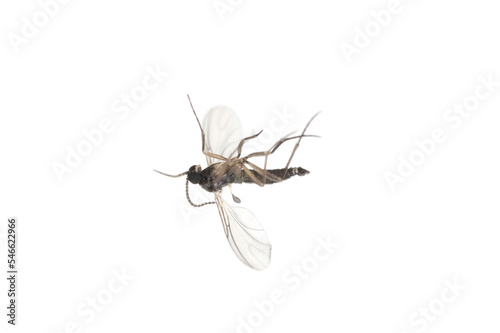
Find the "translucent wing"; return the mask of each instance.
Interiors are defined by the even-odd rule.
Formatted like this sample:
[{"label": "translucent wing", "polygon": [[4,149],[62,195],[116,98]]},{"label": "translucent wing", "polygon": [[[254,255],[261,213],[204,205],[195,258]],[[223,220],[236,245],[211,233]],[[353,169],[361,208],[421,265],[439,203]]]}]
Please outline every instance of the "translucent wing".
[{"label": "translucent wing", "polygon": [[[241,123],[237,115],[229,107],[220,106],[212,109],[206,114],[203,120],[203,127],[206,138],[205,137],[206,150],[213,153],[227,157],[234,153],[242,137]],[[213,164],[222,161],[207,156],[207,162],[209,166]]]},{"label": "translucent wing", "polygon": [[263,270],[269,265],[271,257],[271,245],[264,230],[252,212],[247,209],[240,207],[232,207],[225,202],[220,195],[216,193],[215,198],[226,236],[231,247],[236,255],[243,263],[252,268],[258,270]]}]

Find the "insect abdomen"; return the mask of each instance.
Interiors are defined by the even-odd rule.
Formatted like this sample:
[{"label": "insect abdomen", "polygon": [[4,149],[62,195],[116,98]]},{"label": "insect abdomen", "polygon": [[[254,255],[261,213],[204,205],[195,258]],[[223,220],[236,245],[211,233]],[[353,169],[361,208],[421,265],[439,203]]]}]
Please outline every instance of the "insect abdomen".
[{"label": "insect abdomen", "polygon": [[[302,177],[310,172],[300,167],[288,168],[285,177],[281,180],[285,180],[297,175]],[[255,181],[250,177],[242,170],[241,176],[236,179],[235,183],[255,183]],[[285,168],[280,169],[275,169],[268,170],[266,171],[281,179],[284,172],[285,172]],[[263,182],[263,176],[255,170],[250,170],[257,179]],[[278,182],[266,177],[266,184],[272,184]]]}]

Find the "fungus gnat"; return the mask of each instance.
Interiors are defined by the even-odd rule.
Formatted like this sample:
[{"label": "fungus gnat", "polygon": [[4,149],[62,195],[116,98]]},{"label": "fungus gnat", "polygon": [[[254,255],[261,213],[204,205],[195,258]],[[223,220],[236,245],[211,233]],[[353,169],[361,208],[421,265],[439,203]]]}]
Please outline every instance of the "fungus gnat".
[{"label": "fungus gnat", "polygon": [[[202,143],[202,152],[206,157],[208,166],[203,170],[200,165],[193,165],[189,170],[178,175],[172,175],[153,170],[163,175],[171,177],[177,177],[186,176],[186,196],[189,203],[195,207],[200,207],[210,204],[216,204],[221,218],[225,234],[231,247],[238,258],[246,265],[257,270],[265,269],[269,265],[271,256],[271,245],[266,234],[257,219],[251,211],[242,207],[232,207],[222,198],[221,192],[227,186],[231,192],[233,200],[238,204],[242,201],[232,193],[231,184],[249,183],[261,186],[277,183],[297,175],[302,177],[310,172],[300,167],[288,167],[303,137],[318,137],[314,135],[306,135],[305,132],[312,121],[319,113],[315,114],[309,121],[300,135],[293,136],[289,135],[284,137],[278,141],[267,151],[255,152],[242,157],[242,148],[246,141],[253,139],[262,133],[262,130],[256,134],[241,139],[241,127],[239,119],[233,111],[226,107],[218,107],[209,111],[205,117],[202,126],[198,118],[188,95],[188,99],[201,131]],[[272,154],[285,142],[291,140],[298,140],[284,169],[266,169],[268,156]],[[214,193],[214,201],[197,204],[193,203],[189,197],[188,186],[189,182],[200,185],[204,190]],[[249,160],[256,157],[264,157],[264,167],[260,168]]]}]

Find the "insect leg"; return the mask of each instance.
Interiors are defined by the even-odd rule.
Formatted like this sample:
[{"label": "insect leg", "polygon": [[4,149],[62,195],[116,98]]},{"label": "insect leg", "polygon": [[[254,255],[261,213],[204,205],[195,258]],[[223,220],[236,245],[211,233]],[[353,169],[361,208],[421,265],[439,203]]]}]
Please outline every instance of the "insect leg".
[{"label": "insect leg", "polygon": [[250,177],[256,184],[262,187],[266,183],[264,183],[257,178],[244,164],[241,164],[241,166],[246,175]]},{"label": "insect leg", "polygon": [[285,137],[276,142],[269,150],[261,152],[255,152],[248,155],[242,158],[243,160],[247,160],[249,158],[263,156],[270,155],[276,151],[283,143],[289,140],[305,137],[320,137],[316,135],[296,135],[298,136],[289,137]]},{"label": "insect leg", "polygon": [[[269,155],[275,152],[280,145],[289,140],[291,140],[299,137],[301,136],[295,136],[293,137],[285,137],[281,139],[272,146],[269,150],[261,152],[257,152],[247,155],[243,160],[251,166],[258,172],[263,176],[263,183],[265,184],[268,176],[274,176],[269,178],[272,178],[270,179],[278,178],[267,172],[267,165],[268,155]],[[253,157],[257,157],[259,156],[265,156],[264,169],[261,169],[257,167],[252,163],[251,163],[246,159]],[[279,182],[283,179],[281,179],[274,180]]]},{"label": "insect leg", "polygon": [[299,138],[298,142],[296,143],[291,155],[285,168],[285,170],[283,174],[282,179],[284,178],[287,172],[289,166],[297,148],[298,148],[302,138],[304,137],[306,131],[310,124],[314,119],[320,112],[318,112],[311,118],[305,127],[303,131],[301,136]]},{"label": "insect leg", "polygon": [[242,139],[239,144],[237,149],[238,153],[237,158],[240,158],[241,154],[241,152],[244,142],[251,139],[255,138],[263,132],[263,130],[262,130],[256,134]]},{"label": "insect leg", "polygon": [[266,166],[265,164],[264,169],[261,168],[254,164],[249,161],[244,162],[246,163],[250,166],[258,173],[263,177],[263,184],[266,184],[266,179],[269,178],[273,181],[276,182],[280,182],[282,179],[267,171]]},{"label": "insect leg", "polygon": [[249,162],[246,160],[253,157],[265,156],[264,170],[263,169],[264,183],[265,184],[267,176],[270,175],[266,170],[267,165],[267,161],[268,155],[272,154],[285,142],[289,140],[295,139],[299,139],[294,148],[291,155],[285,168],[285,172],[283,173],[282,177],[279,181],[285,178],[288,168],[295,153],[299,145],[302,138],[305,137],[320,137],[316,135],[306,135],[305,132],[312,121],[320,112],[318,112],[310,119],[303,131],[301,135],[290,137],[285,137],[276,142],[269,150],[261,152],[252,153],[241,159],[245,162]]},{"label": "insect leg", "polygon": [[189,95],[187,95],[189,101],[193,112],[196,118],[198,124],[201,131],[202,139],[202,152],[207,156],[221,160],[222,160],[224,161],[228,159],[220,155],[209,152],[205,150],[205,134],[198,117],[195,111],[191,101]]}]

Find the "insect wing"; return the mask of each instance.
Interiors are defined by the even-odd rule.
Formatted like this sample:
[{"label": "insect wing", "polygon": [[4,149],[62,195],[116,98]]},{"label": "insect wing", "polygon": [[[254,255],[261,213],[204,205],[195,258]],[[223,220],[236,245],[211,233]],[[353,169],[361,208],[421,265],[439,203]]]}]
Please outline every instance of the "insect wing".
[{"label": "insect wing", "polygon": [[219,194],[216,194],[216,201],[226,236],[231,247],[236,255],[243,263],[252,268],[258,270],[263,270],[269,265],[271,257],[271,245],[264,230],[252,212],[246,208],[238,207],[232,207],[225,202]]},{"label": "insect wing", "polygon": [[[212,109],[206,114],[203,120],[203,128],[205,132],[206,140],[206,149],[210,152],[226,157],[230,157],[231,154],[235,152],[242,137],[242,129],[240,120],[234,111],[227,107],[220,106]],[[207,156],[207,162],[209,166],[213,164],[221,161],[217,159]]]}]

